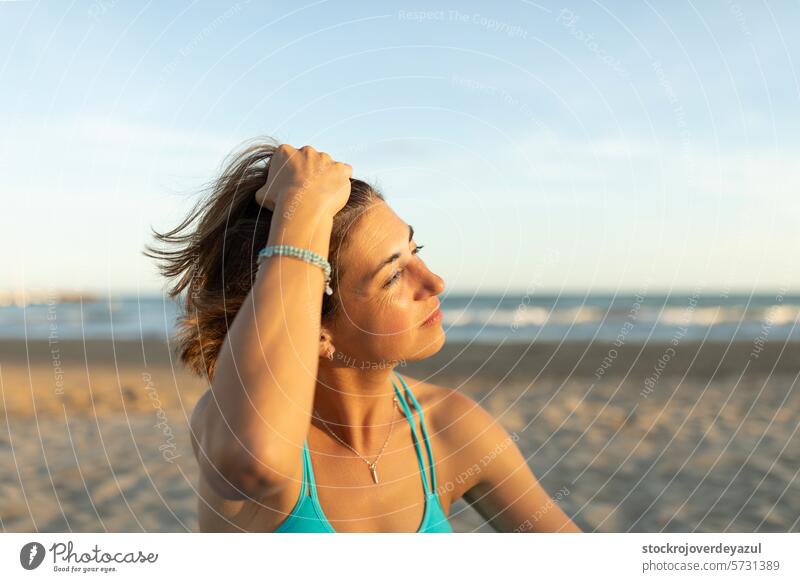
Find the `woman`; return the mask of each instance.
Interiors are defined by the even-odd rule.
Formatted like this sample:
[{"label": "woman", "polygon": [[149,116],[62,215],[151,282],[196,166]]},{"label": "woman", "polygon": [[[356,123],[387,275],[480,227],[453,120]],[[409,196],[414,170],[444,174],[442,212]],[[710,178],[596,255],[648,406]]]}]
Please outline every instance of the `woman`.
[{"label": "woman", "polygon": [[[298,149],[266,140],[246,149],[229,163],[207,198],[175,229],[155,237],[180,249],[161,251],[150,248],[150,256],[164,260],[163,274],[178,278],[171,295],[187,291],[177,339],[182,361],[212,381],[191,415],[192,442],[199,466],[199,524],[202,531],[324,532],[452,532],[447,516],[452,503],[463,497],[498,531],[563,532],[580,531],[539,485],[512,438],[478,403],[461,393],[400,374],[397,364],[434,355],[444,344],[439,297],[445,284],[423,261],[411,227],[393,212],[376,189],[350,176],[353,168],[307,146]],[[303,256],[279,254],[258,258],[263,247],[302,249]]]}]

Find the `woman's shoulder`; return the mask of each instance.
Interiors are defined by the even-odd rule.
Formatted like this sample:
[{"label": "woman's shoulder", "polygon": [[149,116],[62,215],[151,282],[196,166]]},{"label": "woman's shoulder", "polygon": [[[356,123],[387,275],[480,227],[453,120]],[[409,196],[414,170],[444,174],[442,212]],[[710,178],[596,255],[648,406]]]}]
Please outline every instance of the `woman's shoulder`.
[{"label": "woman's shoulder", "polygon": [[408,385],[420,404],[431,436],[439,483],[449,483],[452,487],[445,487],[441,499],[447,508],[485,477],[486,472],[482,470],[483,459],[499,444],[510,438],[501,424],[475,399],[461,390],[443,386],[406,377]]},{"label": "woman's shoulder", "polygon": [[417,399],[423,411],[427,425],[431,431],[444,440],[451,440],[456,443],[474,441],[476,437],[485,433],[496,421],[491,415],[477,400],[460,390],[420,380],[403,375],[409,388]]}]

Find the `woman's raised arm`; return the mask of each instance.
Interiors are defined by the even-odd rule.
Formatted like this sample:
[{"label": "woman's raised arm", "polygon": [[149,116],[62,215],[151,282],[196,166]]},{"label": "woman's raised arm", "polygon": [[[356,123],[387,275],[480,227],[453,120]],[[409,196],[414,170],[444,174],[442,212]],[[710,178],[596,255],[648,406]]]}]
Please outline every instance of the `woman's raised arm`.
[{"label": "woman's raised arm", "polygon": [[[308,431],[318,368],[322,299],[325,286],[324,271],[319,267],[293,257],[275,255],[263,260],[253,286],[229,328],[219,354],[208,400],[196,409],[192,419],[202,453],[198,457],[203,474],[221,496],[233,500],[276,492],[299,473],[303,443]],[[268,237],[262,244],[298,246],[327,258],[334,215],[346,204],[350,193],[351,167],[307,146],[298,149],[282,144],[271,158],[266,185],[256,194],[258,203],[274,211]]]}]

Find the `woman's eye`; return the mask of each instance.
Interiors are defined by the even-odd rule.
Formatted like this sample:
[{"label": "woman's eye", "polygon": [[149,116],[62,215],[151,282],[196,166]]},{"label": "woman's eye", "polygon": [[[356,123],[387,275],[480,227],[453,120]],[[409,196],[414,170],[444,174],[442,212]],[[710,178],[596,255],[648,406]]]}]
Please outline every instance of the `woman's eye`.
[{"label": "woman's eye", "polygon": [[[401,269],[396,272],[389,280],[384,287],[388,287],[394,284],[399,278],[402,273],[403,273],[404,269]],[[417,245],[411,253],[415,255],[418,254],[420,250],[425,246],[423,245]]]}]

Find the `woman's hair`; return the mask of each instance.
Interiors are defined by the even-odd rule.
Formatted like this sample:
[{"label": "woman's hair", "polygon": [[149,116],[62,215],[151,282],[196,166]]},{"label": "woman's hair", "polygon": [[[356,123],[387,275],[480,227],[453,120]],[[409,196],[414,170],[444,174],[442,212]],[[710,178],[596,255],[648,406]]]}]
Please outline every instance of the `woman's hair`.
[{"label": "woman's hair", "polygon": [[[209,195],[203,196],[180,224],[168,232],[160,233],[152,229],[154,238],[168,246],[162,250],[146,244],[143,254],[160,262],[158,266],[160,273],[173,282],[168,291],[170,297],[178,300],[180,308],[175,339],[180,360],[196,374],[212,380],[218,355],[230,324],[238,312],[253,284],[258,266],[256,262],[258,252],[266,245],[273,212],[255,202],[255,192],[266,182],[270,159],[280,144],[270,137],[259,137],[249,141],[223,161],[221,174],[201,190]],[[332,270],[332,286],[341,279],[343,272],[338,258],[348,242],[347,235],[366,210],[384,197],[376,188],[363,181],[351,178],[351,193],[345,206],[334,216],[328,257]],[[335,316],[339,306],[335,292],[332,297],[323,293],[321,320]]]}]

